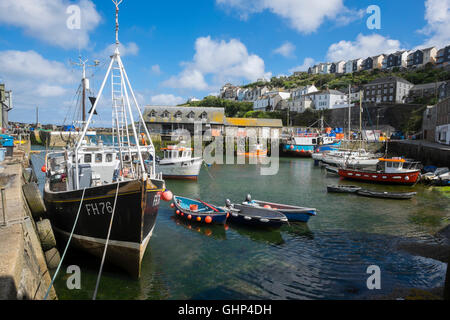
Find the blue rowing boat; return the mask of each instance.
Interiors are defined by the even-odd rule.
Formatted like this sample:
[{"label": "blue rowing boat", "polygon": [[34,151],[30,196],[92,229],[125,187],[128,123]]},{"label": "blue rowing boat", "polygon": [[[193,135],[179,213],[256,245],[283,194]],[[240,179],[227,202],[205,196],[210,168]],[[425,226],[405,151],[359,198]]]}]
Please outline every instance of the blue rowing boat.
[{"label": "blue rowing boat", "polygon": [[214,206],[206,203],[200,200],[195,200],[183,197],[178,196],[174,196],[174,200],[171,207],[175,209],[176,215],[188,221],[199,223],[212,224],[225,224],[227,218],[229,214],[226,210]]},{"label": "blue rowing boat", "polygon": [[256,200],[252,200],[250,195],[248,195],[246,201],[242,203],[242,205],[268,209],[284,214],[290,222],[303,222],[307,223],[310,218],[317,215],[317,209],[313,208],[301,207],[289,205],[275,203],[263,201]]}]

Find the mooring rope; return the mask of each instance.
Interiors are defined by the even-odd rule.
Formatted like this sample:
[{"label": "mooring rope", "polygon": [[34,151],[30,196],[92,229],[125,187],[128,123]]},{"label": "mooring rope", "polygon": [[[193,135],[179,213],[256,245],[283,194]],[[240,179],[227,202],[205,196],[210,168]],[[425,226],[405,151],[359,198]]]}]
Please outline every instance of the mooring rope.
[{"label": "mooring rope", "polygon": [[119,191],[120,183],[119,181],[117,184],[117,188],[115,198],[112,215],[111,218],[108,232],[102,259],[99,272],[97,279],[96,285],[93,297],[93,300],[96,300],[98,289],[100,282],[102,274],[103,266],[105,261],[106,255],[107,250],[111,232],[114,218],[117,200]]},{"label": "mooring rope", "polygon": [[80,204],[76,218],[69,238],[59,264],[48,289],[44,298],[44,300],[47,300],[49,294],[51,289],[52,288],[58,274],[61,267],[66,254],[72,238],[76,227],[81,210],[84,199],[86,188],[83,191],[82,197],[80,203]]}]

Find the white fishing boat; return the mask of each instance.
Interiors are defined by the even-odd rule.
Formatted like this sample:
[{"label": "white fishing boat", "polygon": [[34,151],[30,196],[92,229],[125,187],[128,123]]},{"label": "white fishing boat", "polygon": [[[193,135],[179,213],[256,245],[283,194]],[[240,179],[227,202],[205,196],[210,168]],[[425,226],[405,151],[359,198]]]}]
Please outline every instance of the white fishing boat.
[{"label": "white fishing boat", "polygon": [[363,149],[355,152],[351,151],[325,153],[320,161],[330,166],[339,167],[349,166],[354,167],[359,167],[376,166],[379,161],[380,155],[377,155],[367,152]]},{"label": "white fishing boat", "polygon": [[202,157],[192,157],[192,149],[187,147],[181,146],[169,146],[166,148],[161,149],[164,153],[164,158],[158,161],[157,162],[157,172],[161,172],[164,178],[166,179],[197,180],[200,172],[203,161]]}]

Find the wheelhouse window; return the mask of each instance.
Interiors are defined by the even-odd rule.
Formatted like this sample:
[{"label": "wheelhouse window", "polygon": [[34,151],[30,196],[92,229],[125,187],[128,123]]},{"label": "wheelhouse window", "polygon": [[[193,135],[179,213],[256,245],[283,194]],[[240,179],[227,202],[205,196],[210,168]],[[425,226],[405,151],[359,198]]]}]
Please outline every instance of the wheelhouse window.
[{"label": "wheelhouse window", "polygon": [[85,163],[87,164],[92,162],[92,154],[85,154],[84,157],[84,163]]},{"label": "wheelhouse window", "polygon": [[102,163],[103,161],[103,154],[99,153],[95,155],[95,163]]},{"label": "wheelhouse window", "polygon": [[106,162],[109,163],[113,162],[113,154],[106,154]]}]

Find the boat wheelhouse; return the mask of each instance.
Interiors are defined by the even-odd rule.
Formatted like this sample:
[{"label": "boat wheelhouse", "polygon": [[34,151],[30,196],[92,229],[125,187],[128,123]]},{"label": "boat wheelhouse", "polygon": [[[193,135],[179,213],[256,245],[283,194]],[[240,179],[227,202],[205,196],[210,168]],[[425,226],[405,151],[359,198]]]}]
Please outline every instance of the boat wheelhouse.
[{"label": "boat wheelhouse", "polygon": [[192,155],[193,149],[183,146],[169,146],[166,148],[161,149],[164,153],[164,158],[157,162],[157,171],[161,172],[165,179],[180,179],[197,180],[200,172],[203,161],[202,157],[193,157]]}]

